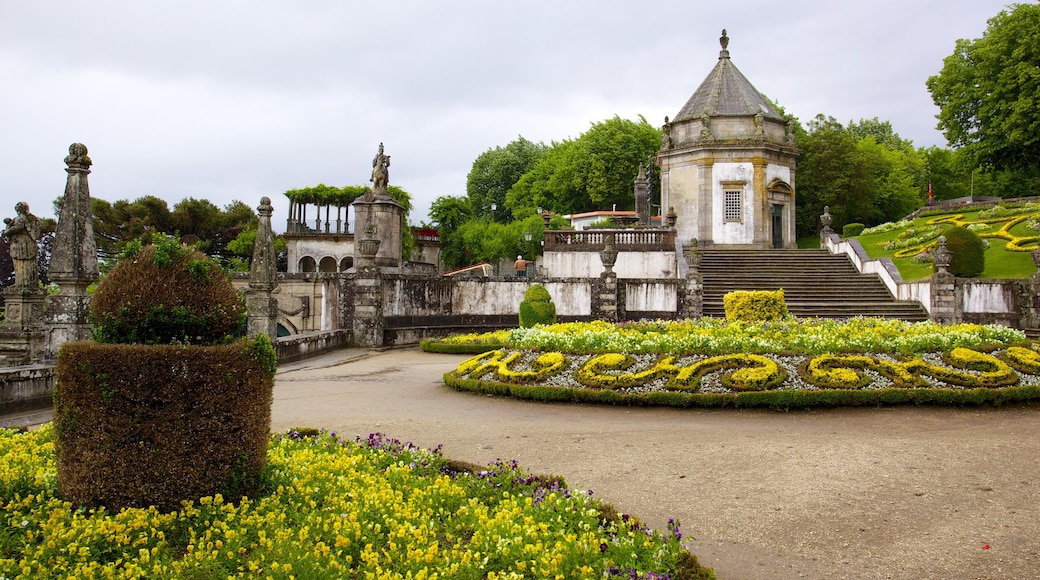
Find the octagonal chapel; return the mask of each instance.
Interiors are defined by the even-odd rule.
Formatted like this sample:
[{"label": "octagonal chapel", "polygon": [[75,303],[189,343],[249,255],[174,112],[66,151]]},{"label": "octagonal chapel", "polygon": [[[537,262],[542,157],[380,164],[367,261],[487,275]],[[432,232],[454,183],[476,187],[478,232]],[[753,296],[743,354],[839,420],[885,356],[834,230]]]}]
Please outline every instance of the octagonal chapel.
[{"label": "octagonal chapel", "polygon": [[674,209],[679,216],[676,225],[678,241],[697,239],[702,248],[796,248],[794,182],[797,151],[791,125],[732,63],[728,49],[729,38],[723,29],[719,59],[715,67],[670,123],[666,117],[657,164],[660,168],[662,207]]}]

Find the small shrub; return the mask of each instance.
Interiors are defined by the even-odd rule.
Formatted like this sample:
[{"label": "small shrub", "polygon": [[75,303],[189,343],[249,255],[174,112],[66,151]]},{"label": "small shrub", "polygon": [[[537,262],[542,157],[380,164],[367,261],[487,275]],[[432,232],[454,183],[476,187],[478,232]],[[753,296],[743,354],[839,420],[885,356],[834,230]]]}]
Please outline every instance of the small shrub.
[{"label": "small shrub", "polygon": [[547,290],[541,284],[534,284],[527,291],[519,308],[519,326],[525,328],[531,327],[537,324],[556,324],[556,309]]},{"label": "small shrub", "polygon": [[983,271],[985,263],[985,245],[980,237],[964,227],[957,226],[948,229],[943,233],[946,238],[947,248],[952,254],[950,265],[948,269],[951,274],[961,277],[975,277],[980,275]]},{"label": "small shrub", "polygon": [[780,320],[788,316],[783,289],[775,291],[736,291],[728,293],[723,297],[725,313],[727,321],[760,322]]},{"label": "small shrub", "polygon": [[851,223],[843,225],[843,237],[846,238],[857,236],[861,234],[865,228],[865,224],[861,223]]}]

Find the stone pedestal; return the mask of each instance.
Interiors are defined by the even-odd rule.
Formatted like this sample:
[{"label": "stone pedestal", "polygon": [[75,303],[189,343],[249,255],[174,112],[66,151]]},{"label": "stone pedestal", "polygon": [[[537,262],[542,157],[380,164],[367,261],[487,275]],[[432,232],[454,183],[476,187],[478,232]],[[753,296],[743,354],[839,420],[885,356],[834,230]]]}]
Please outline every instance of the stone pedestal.
[{"label": "stone pedestal", "polygon": [[[402,206],[388,196],[375,195],[373,201],[366,201],[362,198],[354,202],[355,232],[368,232],[371,225],[375,237],[379,242],[374,261],[375,266],[383,268],[400,268],[402,261],[402,233],[404,225],[404,211]],[[356,243],[354,264],[358,264],[362,262],[361,248]]]}]

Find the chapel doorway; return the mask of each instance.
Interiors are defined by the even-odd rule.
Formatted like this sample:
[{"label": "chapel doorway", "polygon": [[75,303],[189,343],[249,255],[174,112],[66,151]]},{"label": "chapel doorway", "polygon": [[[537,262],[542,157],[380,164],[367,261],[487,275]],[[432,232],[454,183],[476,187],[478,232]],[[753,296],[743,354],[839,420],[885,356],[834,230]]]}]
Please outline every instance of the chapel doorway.
[{"label": "chapel doorway", "polygon": [[783,232],[783,206],[778,204],[771,204],[772,246],[775,249],[780,249],[784,247]]}]

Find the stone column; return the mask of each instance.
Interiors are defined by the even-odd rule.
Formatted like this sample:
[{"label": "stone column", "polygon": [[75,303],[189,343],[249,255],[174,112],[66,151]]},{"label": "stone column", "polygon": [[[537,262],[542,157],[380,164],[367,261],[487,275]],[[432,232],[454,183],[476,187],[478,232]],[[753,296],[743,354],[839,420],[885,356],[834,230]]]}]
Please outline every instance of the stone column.
[{"label": "stone column", "polygon": [[269,197],[263,197],[258,208],[259,218],[250,270],[249,285],[246,291],[247,317],[247,331],[250,338],[264,333],[273,340],[277,337],[278,301],[273,296],[276,286],[276,260],[271,223],[273,208]]},{"label": "stone column", "polygon": [[91,298],[86,289],[97,280],[99,274],[88,178],[92,162],[85,145],[74,142],[69,148],[69,155],[65,158],[67,177],[67,182],[55,235],[48,277],[59,289],[58,294],[48,297],[44,317],[48,329],[47,358],[55,359],[63,343],[91,338],[92,331],[88,316]]},{"label": "stone column", "polygon": [[643,165],[639,164],[639,171],[634,183],[635,210],[638,226],[647,227],[650,223],[650,215],[648,201],[648,195],[649,185]]}]

